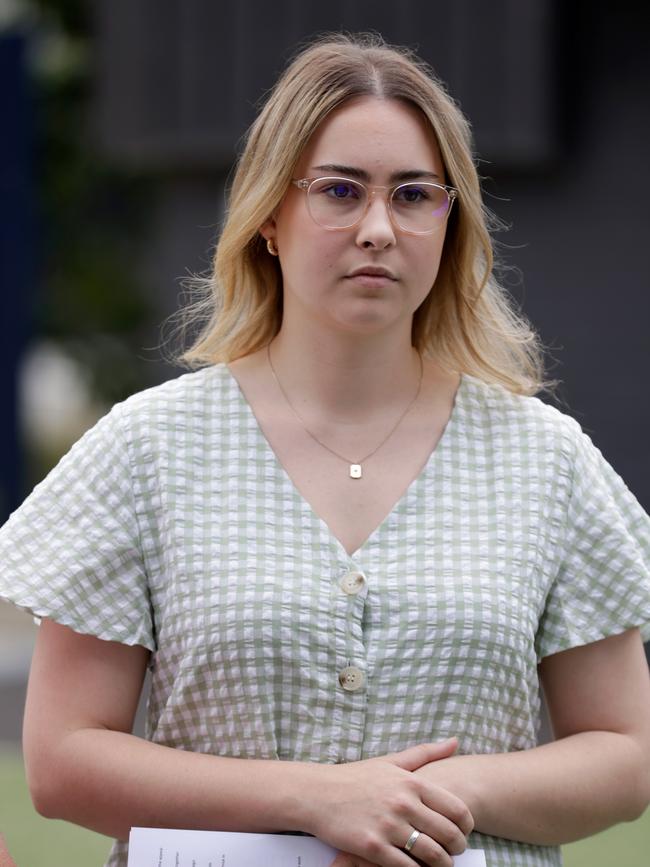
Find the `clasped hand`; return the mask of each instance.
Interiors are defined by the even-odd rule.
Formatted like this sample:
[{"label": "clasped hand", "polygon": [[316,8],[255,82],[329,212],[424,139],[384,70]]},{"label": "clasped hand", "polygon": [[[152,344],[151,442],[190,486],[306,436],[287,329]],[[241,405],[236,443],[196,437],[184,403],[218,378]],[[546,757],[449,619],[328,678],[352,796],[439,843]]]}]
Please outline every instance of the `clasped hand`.
[{"label": "clasped hand", "polygon": [[[330,867],[413,867],[414,863],[439,867],[452,867],[452,855],[459,855],[466,849],[467,837],[474,827],[473,817],[464,802],[450,792],[413,772],[424,765],[450,757],[457,749],[457,742],[453,739],[442,743],[418,745],[398,753],[347,764],[324,766],[319,790],[315,797],[310,832],[341,851]],[[420,832],[408,853],[403,848],[415,830]]]}]

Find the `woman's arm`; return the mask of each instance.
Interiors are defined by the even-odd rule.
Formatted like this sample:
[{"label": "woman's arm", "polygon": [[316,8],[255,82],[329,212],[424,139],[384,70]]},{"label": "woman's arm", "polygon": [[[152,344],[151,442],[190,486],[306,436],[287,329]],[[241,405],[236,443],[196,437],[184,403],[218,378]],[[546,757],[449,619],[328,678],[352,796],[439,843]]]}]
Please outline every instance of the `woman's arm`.
[{"label": "woman's arm", "polygon": [[48,817],[64,819],[125,840],[132,825],[265,832],[294,830],[312,833],[339,849],[357,854],[382,867],[408,867],[413,863],[401,849],[415,826],[432,837],[430,844],[419,845],[420,856],[427,865],[451,865],[448,853],[462,853],[473,821],[461,799],[411,772],[425,763],[451,755],[457,744],[421,745],[391,756],[335,766],[296,762],[249,760],[204,755],[153,744],[130,734],[148,659],[148,651],[79,634],[46,619],[39,630],[28,688],[24,730],[24,747],[28,781],[36,809]]},{"label": "woman's arm", "polygon": [[6,847],[4,839],[1,833],[0,836],[0,867],[16,867],[15,863],[11,857],[9,852]]},{"label": "woman's arm", "polygon": [[650,677],[638,629],[632,629],[622,634],[549,656],[540,664],[540,675],[556,741],[530,750],[506,754],[456,756],[432,764],[416,772],[457,794],[471,808],[477,831],[533,844],[556,845],[585,837],[618,822],[636,819],[650,803]]}]

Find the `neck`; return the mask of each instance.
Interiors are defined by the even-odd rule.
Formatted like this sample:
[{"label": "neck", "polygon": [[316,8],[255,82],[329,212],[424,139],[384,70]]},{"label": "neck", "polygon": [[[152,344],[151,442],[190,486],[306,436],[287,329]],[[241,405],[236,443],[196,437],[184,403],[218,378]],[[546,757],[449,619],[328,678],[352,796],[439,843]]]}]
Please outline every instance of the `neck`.
[{"label": "neck", "polygon": [[316,416],[325,413],[335,422],[357,424],[404,405],[404,397],[416,391],[421,372],[419,356],[410,343],[410,328],[408,334],[363,335],[342,333],[315,333],[311,330],[293,330],[283,326],[271,345],[272,362],[279,380],[297,410],[305,415]]}]

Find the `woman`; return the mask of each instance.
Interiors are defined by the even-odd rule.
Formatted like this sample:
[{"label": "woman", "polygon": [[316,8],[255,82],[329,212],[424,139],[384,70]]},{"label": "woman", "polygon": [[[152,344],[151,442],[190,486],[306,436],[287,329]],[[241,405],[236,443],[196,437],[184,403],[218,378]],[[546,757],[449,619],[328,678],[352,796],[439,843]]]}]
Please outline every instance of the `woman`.
[{"label": "woman", "polygon": [[[485,850],[489,867],[559,865],[559,844],[640,815],[650,799],[650,689],[640,633],[650,635],[649,518],[574,421],[530,396],[542,386],[537,342],[491,276],[491,251],[465,120],[419,60],[372,39],[339,37],[318,42],[299,55],[279,82],[251,131],[234,180],[228,216],[216,253],[209,322],[185,360],[206,367],[119,404],[87,434],[9,521],[0,537],[2,593],[43,619],[31,672],[25,720],[26,769],[37,810],[126,840],[131,825],[312,833],[341,850],[335,867],[446,865],[468,845]],[[145,741],[129,734],[147,665],[153,671]],[[536,747],[541,680],[558,740]],[[116,843],[109,864],[126,864],[126,843]]]}]

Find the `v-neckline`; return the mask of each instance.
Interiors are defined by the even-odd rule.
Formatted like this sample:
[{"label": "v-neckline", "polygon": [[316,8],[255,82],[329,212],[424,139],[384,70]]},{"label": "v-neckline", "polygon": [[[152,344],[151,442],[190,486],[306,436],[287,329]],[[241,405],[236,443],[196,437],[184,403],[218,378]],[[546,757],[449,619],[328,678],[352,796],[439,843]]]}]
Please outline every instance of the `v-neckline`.
[{"label": "v-neckline", "polygon": [[427,475],[434,463],[440,459],[440,455],[444,452],[456,426],[456,420],[461,411],[467,379],[462,373],[454,397],[451,411],[441,434],[416,476],[411,480],[381,520],[371,531],[361,544],[351,554],[335,534],[325,519],[321,517],[297,486],[279,458],[264,431],[251,404],[245,394],[239,382],[225,362],[223,368],[229,380],[230,387],[234,389],[241,408],[245,413],[248,425],[264,448],[267,457],[273,461],[285,487],[299,505],[302,512],[309,515],[318,524],[321,536],[334,546],[348,562],[357,559],[401,509]]}]

